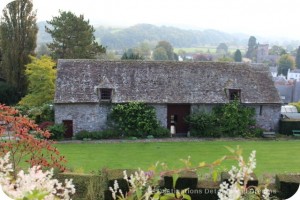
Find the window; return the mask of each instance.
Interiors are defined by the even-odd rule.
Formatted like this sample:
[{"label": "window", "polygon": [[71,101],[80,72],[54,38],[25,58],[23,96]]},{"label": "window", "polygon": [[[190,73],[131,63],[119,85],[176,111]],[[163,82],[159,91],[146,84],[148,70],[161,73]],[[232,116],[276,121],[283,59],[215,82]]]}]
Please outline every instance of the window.
[{"label": "window", "polygon": [[101,88],[100,91],[100,100],[103,101],[111,101],[112,97],[112,89],[106,88]]},{"label": "window", "polygon": [[229,89],[229,100],[231,101],[236,100],[240,100],[241,98],[241,90],[239,89]]},{"label": "window", "polygon": [[260,105],[259,115],[261,116],[263,111],[263,107],[264,106]]}]

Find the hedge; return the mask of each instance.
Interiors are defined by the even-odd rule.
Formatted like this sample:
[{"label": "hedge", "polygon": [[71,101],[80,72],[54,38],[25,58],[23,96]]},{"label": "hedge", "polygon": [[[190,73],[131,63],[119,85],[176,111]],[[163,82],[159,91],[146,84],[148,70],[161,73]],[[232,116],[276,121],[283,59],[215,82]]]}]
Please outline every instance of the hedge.
[{"label": "hedge", "polygon": [[299,187],[300,181],[300,174],[294,174],[296,175],[290,174],[278,174],[280,175],[276,175],[276,185],[278,189],[280,192],[278,196],[279,196],[280,198],[287,199],[293,196],[297,191]]},{"label": "hedge", "polygon": [[279,123],[279,132],[282,134],[289,135],[293,135],[292,130],[300,130],[300,120],[293,120],[285,119],[281,119]]}]

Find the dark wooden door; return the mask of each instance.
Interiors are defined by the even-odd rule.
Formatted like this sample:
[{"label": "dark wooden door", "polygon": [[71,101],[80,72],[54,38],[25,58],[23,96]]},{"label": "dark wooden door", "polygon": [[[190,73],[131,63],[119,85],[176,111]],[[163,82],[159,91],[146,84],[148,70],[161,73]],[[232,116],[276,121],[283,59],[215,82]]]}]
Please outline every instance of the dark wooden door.
[{"label": "dark wooden door", "polygon": [[185,119],[190,113],[191,106],[188,104],[169,104],[167,109],[168,117],[168,127],[170,130],[171,123],[171,119],[172,115],[173,115],[175,123],[176,133],[186,133],[189,131],[189,127],[187,123],[186,124]]},{"label": "dark wooden door", "polygon": [[73,136],[73,121],[71,120],[63,120],[63,123],[66,128],[64,136],[66,138],[72,138]]}]

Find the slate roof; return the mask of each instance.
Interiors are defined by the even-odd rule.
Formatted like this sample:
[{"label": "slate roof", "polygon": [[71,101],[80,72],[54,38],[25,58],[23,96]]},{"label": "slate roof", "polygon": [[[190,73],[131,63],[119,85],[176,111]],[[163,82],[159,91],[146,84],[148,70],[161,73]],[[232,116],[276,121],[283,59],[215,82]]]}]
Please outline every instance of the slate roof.
[{"label": "slate roof", "polygon": [[95,103],[99,102],[99,88],[113,88],[112,103],[119,103],[133,101],[139,101],[147,103],[219,103],[224,103],[229,102],[228,95],[228,89],[241,89],[241,99],[242,103],[258,104],[280,104],[281,100],[275,87],[270,73],[268,68],[263,65],[253,65],[241,63],[207,62],[184,62],[162,61],[114,61],[92,60],[58,60],[55,103]]}]

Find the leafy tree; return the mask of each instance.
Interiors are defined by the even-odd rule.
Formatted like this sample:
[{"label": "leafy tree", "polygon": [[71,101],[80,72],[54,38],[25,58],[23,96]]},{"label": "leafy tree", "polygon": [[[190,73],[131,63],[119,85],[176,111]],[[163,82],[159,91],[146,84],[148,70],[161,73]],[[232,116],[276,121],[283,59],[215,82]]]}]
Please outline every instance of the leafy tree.
[{"label": "leafy tree", "polygon": [[281,56],[278,62],[278,74],[284,74],[282,75],[287,76],[287,73],[289,69],[293,69],[295,65],[295,61],[294,60],[290,55],[286,54],[285,54]]},{"label": "leafy tree", "polygon": [[175,60],[174,51],[172,46],[169,42],[165,41],[159,41],[156,47],[155,48],[155,49],[162,48],[164,49],[167,55],[167,59],[165,60]]},{"label": "leafy tree", "polygon": [[88,24],[90,22],[85,20],[83,14],[78,17],[74,14],[70,12],[60,11],[60,16],[55,17],[50,21],[46,22],[51,26],[45,27],[47,32],[53,37],[53,42],[48,44],[48,48],[53,52],[52,55],[53,59],[65,58],[69,59],[74,58],[94,58],[99,53],[106,53],[106,48],[100,45],[96,42],[93,34],[95,31],[92,25]]},{"label": "leafy tree", "polygon": [[272,55],[280,55],[280,56],[284,54],[286,54],[286,50],[282,47],[281,46],[273,45],[269,51],[269,54]]},{"label": "leafy tree", "polygon": [[299,69],[300,69],[300,45],[297,50],[296,57],[296,68]]},{"label": "leafy tree", "polygon": [[143,57],[138,53],[136,53],[132,50],[134,49],[129,49],[125,52],[124,53],[121,58],[123,60],[143,60]]},{"label": "leafy tree", "polygon": [[34,51],[36,47],[36,38],[38,29],[36,23],[36,12],[33,11],[33,5],[31,0],[15,0],[7,5],[3,10],[3,16],[1,19],[0,29],[0,33],[2,52],[2,67],[6,81],[11,85],[16,88],[18,92],[21,96],[26,94],[27,87],[27,82],[25,74],[26,64],[30,63],[29,55],[34,55]]},{"label": "leafy tree", "polygon": [[138,45],[137,49],[139,53],[144,58],[149,59],[151,55],[151,47],[149,43],[147,42],[142,42]]},{"label": "leafy tree", "polygon": [[224,43],[220,43],[217,48],[216,52],[219,54],[227,54],[228,52],[228,46]]},{"label": "leafy tree", "polygon": [[250,36],[249,40],[248,41],[248,49],[246,53],[246,57],[250,59],[255,59],[256,55],[256,51],[257,45],[256,38],[254,36]]},{"label": "leafy tree", "polygon": [[40,59],[33,57],[31,57],[32,61],[31,63],[27,65],[26,74],[28,78],[29,84],[29,93],[24,97],[23,97],[19,103],[20,105],[31,106],[40,106],[45,103],[48,102],[52,101],[54,99],[55,85],[56,73],[56,69],[54,69],[55,63],[50,57],[46,56],[42,56]]},{"label": "leafy tree", "polygon": [[242,55],[240,50],[238,49],[237,49],[234,54],[234,61],[237,62],[241,62],[242,60]]},{"label": "leafy tree", "polygon": [[155,48],[154,52],[153,53],[153,59],[156,60],[168,60],[168,56],[166,50],[162,47],[158,47],[160,48]]}]

